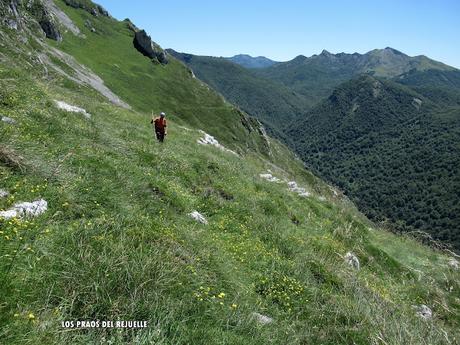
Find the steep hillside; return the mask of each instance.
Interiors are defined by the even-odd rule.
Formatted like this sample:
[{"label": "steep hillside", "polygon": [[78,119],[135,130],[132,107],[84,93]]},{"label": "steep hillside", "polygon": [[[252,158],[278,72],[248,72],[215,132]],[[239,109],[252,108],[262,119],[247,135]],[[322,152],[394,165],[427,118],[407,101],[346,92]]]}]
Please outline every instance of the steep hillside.
[{"label": "steep hillside", "polygon": [[383,77],[393,77],[414,69],[421,71],[432,69],[444,71],[456,70],[451,67],[423,56],[410,57],[403,53],[391,48],[373,50],[365,54],[348,54],[344,53],[332,54],[325,50],[320,54],[309,57],[299,56],[290,61],[277,64],[267,68],[256,71],[259,75],[281,83],[288,87],[292,88],[297,92],[309,98],[312,103],[318,103],[324,98],[329,96],[333,89],[341,83],[361,74],[368,74]]},{"label": "steep hillside", "polygon": [[412,70],[393,78],[394,81],[410,87],[439,105],[456,106],[460,106],[460,71],[443,71],[431,69],[433,70],[422,71]]},{"label": "steep hillside", "polygon": [[226,58],[229,60],[233,62],[246,68],[254,69],[255,68],[262,68],[269,67],[277,63],[277,62],[274,61],[267,58],[263,56],[253,57],[249,55],[245,54],[240,54],[232,57]]},{"label": "steep hillside", "polygon": [[264,123],[272,133],[279,137],[283,137],[284,129],[287,123],[302,116],[309,106],[305,98],[280,84],[271,81],[257,76],[251,71],[227,60],[228,59],[222,58],[199,56],[188,54],[178,53],[172,50],[168,50],[171,54],[185,63],[189,66],[199,79],[203,81],[222,94],[225,98],[245,111],[249,114],[256,117]]},{"label": "steep hillside", "polygon": [[[38,1],[22,3],[15,1],[0,3],[3,19],[0,25],[0,213],[0,337],[2,344],[392,344],[454,344],[459,342],[460,310],[460,274],[454,254],[428,248],[407,237],[396,236],[374,226],[339,192],[304,170],[303,165],[281,144],[260,134],[256,124],[194,78],[182,64],[167,55],[168,64],[144,56],[134,48],[133,23],[113,20],[105,10],[87,1],[73,0],[46,2],[46,12]],[[144,320],[149,324],[144,329],[62,328],[62,322]],[[166,110],[171,123],[165,145],[155,143],[149,123],[152,110]],[[40,201],[40,208],[28,209],[29,218],[22,216],[25,201]],[[212,132],[223,145],[211,140],[200,129]],[[50,38],[44,38],[43,30],[49,28]],[[160,57],[162,48],[152,45]]]},{"label": "steep hillside", "polygon": [[373,219],[381,221],[388,219],[401,231],[422,230],[460,249],[460,209],[458,194],[460,186],[460,107],[444,107],[442,103],[434,103],[412,90],[394,83],[366,76],[343,84],[325,101],[309,113],[300,125],[288,133],[295,139],[297,150],[306,164],[316,172],[346,191],[363,211]]}]

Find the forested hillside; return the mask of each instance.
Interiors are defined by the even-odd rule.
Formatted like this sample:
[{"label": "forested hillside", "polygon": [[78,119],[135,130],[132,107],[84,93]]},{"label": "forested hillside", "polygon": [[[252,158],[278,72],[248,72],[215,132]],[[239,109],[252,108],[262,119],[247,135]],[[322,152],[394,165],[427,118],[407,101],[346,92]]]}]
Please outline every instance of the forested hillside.
[{"label": "forested hillside", "polygon": [[460,179],[460,109],[456,107],[446,107],[423,96],[410,89],[388,81],[365,76],[345,83],[336,89],[328,99],[312,110],[298,126],[288,132],[296,141],[296,148],[306,165],[344,190],[368,216],[377,221],[390,221],[390,225],[401,231],[423,230],[435,237],[460,249],[460,205],[459,201]]}]

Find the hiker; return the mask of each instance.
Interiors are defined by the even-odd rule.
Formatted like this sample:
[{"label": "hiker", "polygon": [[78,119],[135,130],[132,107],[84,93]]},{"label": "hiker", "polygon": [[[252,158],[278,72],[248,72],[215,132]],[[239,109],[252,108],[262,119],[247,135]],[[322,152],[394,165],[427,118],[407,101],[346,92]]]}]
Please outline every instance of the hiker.
[{"label": "hiker", "polygon": [[167,125],[164,112],[161,112],[160,116],[155,118],[152,118],[151,123],[152,124],[154,124],[154,128],[157,140],[160,142],[163,142],[165,137],[167,133],[166,129]]}]

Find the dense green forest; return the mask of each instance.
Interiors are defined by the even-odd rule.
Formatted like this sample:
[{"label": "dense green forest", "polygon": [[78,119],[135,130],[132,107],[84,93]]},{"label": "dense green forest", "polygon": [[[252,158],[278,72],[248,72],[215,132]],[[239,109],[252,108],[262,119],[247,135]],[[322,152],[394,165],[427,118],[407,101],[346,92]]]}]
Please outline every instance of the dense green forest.
[{"label": "dense green forest", "polygon": [[460,108],[436,103],[406,87],[386,80],[378,80],[368,75],[345,83],[336,89],[328,99],[311,111],[301,123],[288,132],[296,141],[296,149],[308,167],[337,185],[347,193],[369,217],[377,221],[389,221],[390,226],[401,231],[424,230],[436,238],[453,244],[456,248],[460,250],[460,193]]}]

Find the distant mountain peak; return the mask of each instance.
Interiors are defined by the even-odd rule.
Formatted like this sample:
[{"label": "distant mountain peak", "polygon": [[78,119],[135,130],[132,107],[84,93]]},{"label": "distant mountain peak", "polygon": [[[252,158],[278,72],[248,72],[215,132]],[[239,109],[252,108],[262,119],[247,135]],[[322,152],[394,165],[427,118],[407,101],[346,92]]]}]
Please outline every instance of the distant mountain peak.
[{"label": "distant mountain peak", "polygon": [[306,60],[309,58],[304,55],[301,54],[297,56],[292,60],[290,61],[301,61]]},{"label": "distant mountain peak", "polygon": [[227,59],[233,62],[246,68],[255,69],[264,68],[269,67],[277,63],[277,62],[270,59],[264,56],[260,56],[254,57],[248,54],[239,54],[232,57],[226,58]]}]

